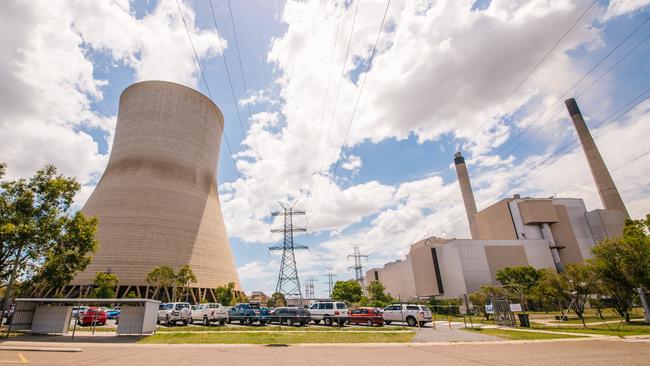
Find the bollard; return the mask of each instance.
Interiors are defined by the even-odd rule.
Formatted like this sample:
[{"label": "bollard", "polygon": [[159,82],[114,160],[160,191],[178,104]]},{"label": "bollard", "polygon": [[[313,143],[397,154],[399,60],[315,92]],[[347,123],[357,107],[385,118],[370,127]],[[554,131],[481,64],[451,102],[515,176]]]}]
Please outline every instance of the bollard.
[{"label": "bollard", "polygon": [[452,324],[451,326],[452,318],[450,314],[448,317],[448,323],[449,329],[452,329]]}]

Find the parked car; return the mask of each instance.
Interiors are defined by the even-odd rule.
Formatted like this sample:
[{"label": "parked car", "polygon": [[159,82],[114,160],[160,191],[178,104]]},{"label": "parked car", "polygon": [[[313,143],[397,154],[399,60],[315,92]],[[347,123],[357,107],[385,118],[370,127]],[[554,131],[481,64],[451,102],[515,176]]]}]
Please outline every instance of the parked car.
[{"label": "parked car", "polygon": [[228,324],[232,321],[238,321],[242,324],[250,325],[258,321],[260,325],[266,324],[269,313],[268,309],[263,307],[258,303],[239,303],[234,306],[228,311]]},{"label": "parked car", "polygon": [[87,309],[88,309],[88,306],[73,306],[72,309],[72,317],[74,318],[78,318],[79,314],[83,312]]},{"label": "parked car", "polygon": [[415,326],[419,323],[422,327],[426,323],[432,321],[432,314],[429,308],[425,305],[409,304],[393,304],[383,309],[383,318],[385,323],[388,324],[392,322],[405,322],[410,326]]},{"label": "parked car", "polygon": [[307,309],[295,307],[279,307],[270,312],[268,319],[268,323],[273,323],[286,324],[290,326],[293,325],[298,324],[302,326],[306,325],[311,319],[311,314]]},{"label": "parked car", "polygon": [[77,321],[79,325],[83,326],[88,325],[105,325],[107,321],[107,317],[106,313],[102,308],[98,307],[89,307],[83,311],[78,313],[78,317]]},{"label": "parked car", "polygon": [[107,318],[110,319],[115,319],[119,317],[121,310],[119,307],[114,308],[106,309]]},{"label": "parked car", "polygon": [[229,308],[225,307],[218,303],[207,303],[203,304],[200,304],[193,306],[190,323],[197,321],[201,321],[204,326],[206,326],[213,322],[217,322],[221,325],[224,325],[228,319]]},{"label": "parked car", "polygon": [[353,309],[350,314],[348,322],[351,324],[365,324],[368,326],[379,325],[379,326],[383,325],[384,321],[383,317],[381,312],[374,308],[366,307],[361,308]]},{"label": "parked car", "polygon": [[349,311],[346,304],[342,302],[319,302],[312,305],[309,309],[312,321],[316,324],[319,324],[322,320],[326,326],[331,326],[336,321],[341,327],[348,319],[349,315]]},{"label": "parked car", "polygon": [[168,326],[175,325],[179,320],[186,326],[191,320],[191,311],[190,304],[185,302],[179,302],[177,303],[169,303],[161,304],[159,308],[158,317],[158,323],[163,323]]}]

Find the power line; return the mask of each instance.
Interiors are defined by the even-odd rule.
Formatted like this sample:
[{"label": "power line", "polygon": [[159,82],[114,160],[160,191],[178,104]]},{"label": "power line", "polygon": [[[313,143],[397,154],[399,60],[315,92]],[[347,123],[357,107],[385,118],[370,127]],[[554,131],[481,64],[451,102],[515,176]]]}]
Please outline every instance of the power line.
[{"label": "power line", "polygon": [[[526,132],[550,110],[558,103],[572,90],[583,81],[591,74],[606,60],[613,54],[639,30],[650,20],[650,17],[648,17],[634,29],[602,58],[597,63],[593,65],[591,69],[580,77],[576,82],[563,92],[561,96],[557,98],[555,102],[550,105],[534,120],[512,138],[511,138],[497,150],[494,154],[499,154],[508,145]],[[650,34],[636,44],[623,56],[618,60],[604,73],[581,92],[578,96],[582,95],[594,85],[598,83],[606,75],[625,59],[650,37]],[[523,140],[512,149],[507,152],[506,155],[510,154],[515,151],[520,147],[546,124],[542,123]],[[481,167],[471,175],[479,175],[486,167]],[[549,120],[553,119],[561,110],[561,109],[555,114]]]},{"label": "power line", "polygon": [[236,96],[235,95],[232,80],[226,58],[225,57],[225,51],[222,43],[219,29],[217,23],[213,7],[212,0],[209,0],[210,9],[212,18],[217,34],[218,42],[227,77],[229,86],[235,107],[236,112],[241,131],[244,138],[245,134]]},{"label": "power line", "polygon": [[[320,171],[323,159],[324,156],[327,150],[327,146],[330,137],[339,98],[341,86],[345,77],[345,70],[349,53],[351,46],[351,42],[354,31],[360,0],[357,0],[350,33],[347,46],[342,69],[334,101],[334,105],[332,113],[329,124],[328,132],[323,149],[322,154],[319,148],[318,154],[319,158],[318,163],[312,170],[314,172]],[[311,197],[310,199],[310,207],[311,205]],[[310,196],[313,197],[313,194]]]},{"label": "power line", "polygon": [[558,40],[554,44],[537,63],[529,72],[516,86],[512,91],[498,106],[488,117],[481,125],[476,131],[481,131],[491,118],[495,116],[498,110],[515,94],[517,90],[527,82],[530,78],[539,68],[543,64],[544,64],[550,55],[555,49],[568,35],[575,27],[584,17],[595,4],[596,4],[597,0],[594,0],[572,24]]},{"label": "power line", "polygon": [[[176,0],[177,7],[186,31],[189,41],[195,57],[196,62],[198,66],[209,97],[214,106],[214,101],[203,69],[201,64],[189,31],[189,28],[184,17],[180,4],[178,0]],[[226,142],[227,147],[230,153],[230,156],[235,166],[235,169],[239,175],[235,160],[231,157],[234,155],[232,150],[228,139],[223,129],[219,123],[217,123],[222,130],[222,134]]]},{"label": "power line", "polygon": [[[230,0],[227,1],[229,14],[233,31],[236,49],[238,57],[239,67],[240,65],[240,71],[244,86],[245,90],[245,95],[248,95],[248,88],[245,76],[244,75],[243,67],[237,34],[232,11],[231,2]],[[250,108],[250,104],[246,104],[249,114],[249,116],[253,116]]]},{"label": "power line", "polygon": [[[323,123],[330,86],[331,80],[331,76],[333,68],[336,51],[336,46],[338,42],[338,35],[340,27],[340,20],[342,12],[343,7],[342,0],[339,6],[339,14],[337,18],[337,25],[334,40],[330,54],[331,54],[327,81],[323,103],[321,111],[321,115],[317,137],[317,148],[316,152],[318,153],[314,156],[314,161],[312,169],[310,173],[310,182],[309,186],[311,191],[313,184],[313,177],[316,172],[316,164],[319,158],[320,150],[320,145],[321,135]],[[310,202],[311,204],[311,197]]]},{"label": "power line", "polygon": [[[333,180],[335,185],[336,175],[340,162],[339,156],[343,149],[347,141],[351,127],[353,123],[364,88],[371,66],[375,56],[378,43],[390,4],[391,0],[387,0],[386,6],[376,37],[366,68],[354,106],[346,131],[343,142],[338,150],[337,158],[333,172]],[[331,188],[331,184],[328,184],[326,193],[321,203],[325,201]]]}]

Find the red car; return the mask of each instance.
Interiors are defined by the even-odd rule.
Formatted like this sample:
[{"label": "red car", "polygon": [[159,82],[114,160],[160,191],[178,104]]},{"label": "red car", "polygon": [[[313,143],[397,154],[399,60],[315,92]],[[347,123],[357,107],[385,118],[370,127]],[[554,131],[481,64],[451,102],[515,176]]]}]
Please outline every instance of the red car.
[{"label": "red car", "polygon": [[384,324],[383,317],[382,313],[378,309],[367,307],[353,309],[349,317],[349,324],[365,324],[371,326],[374,324],[381,326]]},{"label": "red car", "polygon": [[87,325],[92,325],[93,323],[96,325],[105,325],[107,321],[107,316],[106,312],[102,309],[98,307],[90,307],[80,314],[78,320],[78,324],[82,326]]}]

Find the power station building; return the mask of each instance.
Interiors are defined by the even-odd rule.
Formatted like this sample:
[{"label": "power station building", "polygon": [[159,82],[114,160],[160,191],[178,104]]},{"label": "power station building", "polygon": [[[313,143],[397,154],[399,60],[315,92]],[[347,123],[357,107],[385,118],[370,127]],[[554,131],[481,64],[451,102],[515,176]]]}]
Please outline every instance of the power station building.
[{"label": "power station building", "polygon": [[190,299],[196,302],[204,300],[214,301],[214,288],[232,281],[240,288],[231,249],[224,224],[217,189],[216,172],[224,121],[222,113],[210,99],[193,89],[170,82],[146,81],[131,85],[121,94],[114,140],[106,170],[82,210],[85,215],[98,217],[99,222],[97,236],[99,248],[88,268],[76,277],[70,293],[83,295],[90,290],[93,277],[99,272],[111,272],[119,278],[119,297],[132,292],[141,298],[150,293],[146,279],[147,275],[153,268],[164,265],[177,270],[184,265],[190,265],[197,279]]},{"label": "power station building", "polygon": [[501,200],[481,210],[477,211],[465,161],[461,153],[457,152],[454,158],[458,179],[470,229],[471,239],[447,239],[431,237],[412,244],[406,258],[366,271],[366,281],[379,280],[386,288],[386,292],[397,298],[408,299],[431,297],[446,298],[457,298],[477,290],[483,285],[499,285],[495,278],[497,270],[507,267],[528,265],[537,269],[550,268],[562,273],[567,264],[582,263],[591,256],[591,248],[597,241],[620,235],[627,213],[626,209],[597,149],[574,100],[569,98],[566,104],[587,157],[604,209],[587,211],[583,200],[574,198],[535,198],[515,196]]}]

